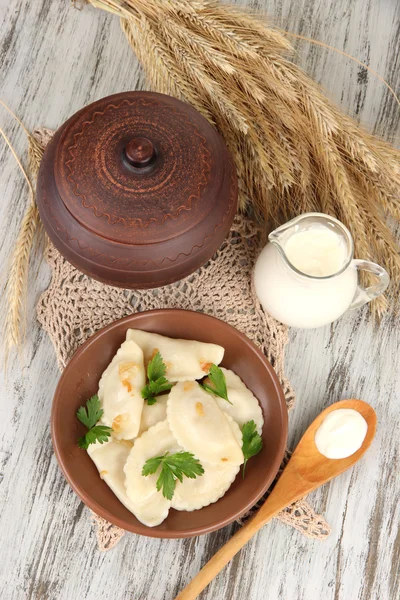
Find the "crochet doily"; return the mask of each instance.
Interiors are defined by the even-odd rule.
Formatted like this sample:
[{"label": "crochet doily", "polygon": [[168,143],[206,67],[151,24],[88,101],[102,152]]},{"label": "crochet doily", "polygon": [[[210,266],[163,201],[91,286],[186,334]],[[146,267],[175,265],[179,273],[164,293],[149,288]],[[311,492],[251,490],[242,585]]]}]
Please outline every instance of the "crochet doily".
[{"label": "crochet doily", "polygon": [[[247,335],[264,353],[274,368],[283,387],[288,409],[292,409],[294,402],[294,393],[284,374],[284,349],[288,340],[287,329],[263,311],[254,293],[251,274],[257,256],[265,241],[259,227],[247,217],[237,215],[228,237],[213,258],[195,273],[175,284],[151,290],[126,290],[101,284],[78,271],[62,257],[52,245],[47,248],[46,257],[52,271],[52,277],[49,287],[40,297],[37,308],[39,322],[48,333],[54,346],[61,371],[77,348],[96,331],[117,319],[136,312],[160,308],[178,308],[192,310],[212,315],[230,324]],[[303,499],[280,512],[277,518],[312,538],[323,538],[330,534],[330,527]],[[99,549],[104,551],[113,548],[124,534],[123,530],[92,514],[92,518],[97,527],[97,537]],[[50,132],[35,132],[42,143],[48,141]],[[240,520],[241,525],[252,513],[257,506]],[[290,454],[286,454],[281,469],[286,463]]]}]

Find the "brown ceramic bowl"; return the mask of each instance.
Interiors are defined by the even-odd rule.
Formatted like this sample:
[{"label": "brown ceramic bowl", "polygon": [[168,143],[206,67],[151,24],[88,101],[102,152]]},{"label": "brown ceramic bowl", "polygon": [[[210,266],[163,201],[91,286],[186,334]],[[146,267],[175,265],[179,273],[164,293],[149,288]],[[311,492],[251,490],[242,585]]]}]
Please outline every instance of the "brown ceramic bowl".
[{"label": "brown ceramic bowl", "polygon": [[[257,502],[271,484],[278,470],[285,451],[287,436],[287,411],[283,392],[273,368],[260,351],[247,337],[231,326],[218,319],[196,312],[174,309],[165,309],[138,313],[119,320],[99,331],[78,349],[61,376],[54,398],[51,419],[53,445],[58,462],[68,482],[85,504],[97,514],[112,523],[124,529],[138,534],[163,538],[181,538],[204,534],[223,527],[241,516]],[[125,338],[127,329],[132,327],[169,336],[220,344],[226,349],[222,365],[235,371],[260,401],[264,418],[262,451],[248,462],[244,481],[240,472],[228,492],[217,502],[197,511],[187,512],[171,510],[167,519],[159,526],[150,528],[142,524],[121,503],[98,474],[96,467],[87,454],[77,446],[77,440],[85,431],[75,416],[77,410],[89,397],[97,392],[100,377]]]}]

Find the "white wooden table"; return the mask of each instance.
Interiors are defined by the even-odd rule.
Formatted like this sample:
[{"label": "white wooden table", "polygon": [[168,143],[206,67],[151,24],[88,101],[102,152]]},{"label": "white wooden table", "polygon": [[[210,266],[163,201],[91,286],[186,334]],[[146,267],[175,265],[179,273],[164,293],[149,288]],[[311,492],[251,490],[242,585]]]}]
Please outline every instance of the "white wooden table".
[{"label": "white wooden table", "polygon": [[[204,600],[398,600],[400,552],[399,499],[400,322],[389,318],[375,331],[365,312],[347,316],[333,326],[314,331],[292,332],[287,355],[287,373],[297,391],[297,404],[290,418],[290,445],[294,445],[316,413],[335,400],[355,396],[370,402],[378,413],[379,429],[371,451],[359,465],[309,498],[332,525],[332,534],[325,542],[311,541],[279,522],[273,522],[254,538],[202,596]],[[34,304],[50,277],[46,266],[40,263],[29,287],[27,343],[23,360],[12,360],[7,380],[1,373],[0,434],[0,600],[170,600],[229,537],[234,525],[214,534],[188,540],[155,540],[128,535],[109,553],[99,554],[86,510],[65,482],[53,456],[49,426],[51,400],[59,375],[51,343],[35,322]],[[118,19],[89,7],[79,12],[62,0],[1,0],[0,96],[30,128],[40,125],[55,128],[83,105],[114,92],[145,87],[141,70],[120,29]],[[261,0],[248,3],[269,13],[278,26],[331,43],[367,62],[387,79],[395,89],[400,90],[400,6],[397,0]],[[400,111],[380,82],[355,65],[329,51],[298,42],[298,60],[344,108],[387,139],[398,137]],[[6,146],[0,141],[0,263],[4,271],[25,207],[26,187]],[[0,110],[0,120],[21,155],[25,149],[24,135],[4,110]]]}]

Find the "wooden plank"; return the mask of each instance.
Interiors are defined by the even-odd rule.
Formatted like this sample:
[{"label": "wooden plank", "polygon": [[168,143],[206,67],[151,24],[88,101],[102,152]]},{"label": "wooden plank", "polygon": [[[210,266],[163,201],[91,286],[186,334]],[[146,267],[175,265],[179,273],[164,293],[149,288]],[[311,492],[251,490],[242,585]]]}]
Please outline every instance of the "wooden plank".
[{"label": "wooden plank", "polygon": [[[287,356],[287,373],[297,392],[297,404],[290,418],[290,441],[293,446],[311,419],[331,401],[352,396],[362,397],[376,408],[380,424],[373,449],[355,469],[313,495],[313,506],[324,512],[334,531],[325,542],[308,540],[290,528],[274,521],[254,538],[201,597],[205,600],[281,600],[393,600],[400,596],[398,579],[400,551],[399,527],[398,425],[400,377],[399,326],[389,318],[375,331],[365,311],[347,316],[333,326],[314,331],[292,331]],[[0,435],[0,587],[2,600],[95,600],[164,600],[171,599],[229,537],[236,526],[192,540],[156,540],[127,535],[114,550],[104,555],[97,551],[88,513],[65,483],[52,452],[49,428],[50,403],[59,375],[52,346],[33,318],[35,301],[49,279],[48,268],[37,261],[29,290],[28,313],[30,317],[24,361],[12,359],[7,380],[1,372]],[[0,43],[0,86],[2,98],[31,129],[39,124],[54,128],[85,104],[113,92],[145,87],[140,68],[120,29],[118,19],[89,7],[75,11],[67,2],[0,0],[2,21]],[[261,0],[243,3],[267,12],[278,26],[334,45],[368,62],[398,90],[400,86],[399,48],[400,32],[400,5],[394,0]],[[296,59],[348,111],[386,138],[399,139],[399,109],[381,83],[357,66],[330,52],[298,41]],[[0,262],[4,270],[25,207],[26,187],[7,148],[0,144]],[[0,121],[22,155],[25,147],[25,137],[4,110],[0,110]],[[3,314],[5,298],[2,293],[0,309]]]}]

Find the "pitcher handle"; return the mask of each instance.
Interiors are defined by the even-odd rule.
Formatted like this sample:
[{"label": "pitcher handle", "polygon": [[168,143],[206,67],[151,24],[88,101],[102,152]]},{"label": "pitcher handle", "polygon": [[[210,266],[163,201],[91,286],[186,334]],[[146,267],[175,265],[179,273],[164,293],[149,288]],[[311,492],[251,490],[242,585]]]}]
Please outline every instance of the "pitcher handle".
[{"label": "pitcher handle", "polygon": [[356,309],[360,307],[381,295],[388,287],[390,280],[388,273],[383,267],[373,262],[360,259],[354,259],[351,264],[359,270],[364,270],[373,274],[378,277],[378,281],[375,285],[365,288],[359,284],[351,305],[350,305],[349,309]]}]

